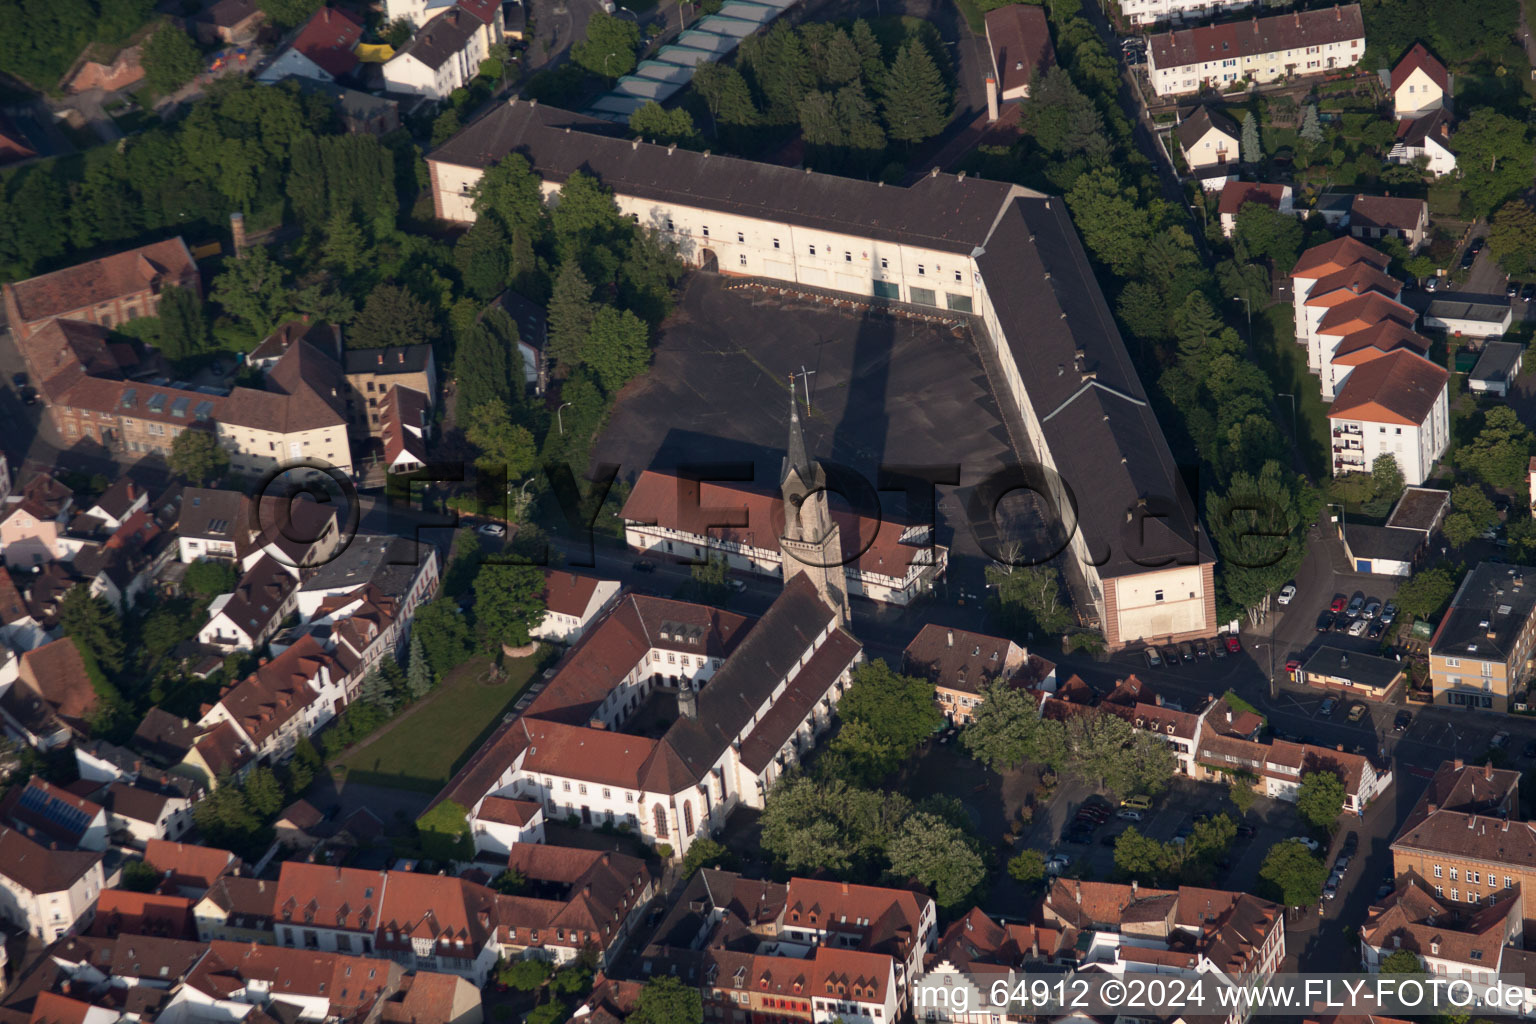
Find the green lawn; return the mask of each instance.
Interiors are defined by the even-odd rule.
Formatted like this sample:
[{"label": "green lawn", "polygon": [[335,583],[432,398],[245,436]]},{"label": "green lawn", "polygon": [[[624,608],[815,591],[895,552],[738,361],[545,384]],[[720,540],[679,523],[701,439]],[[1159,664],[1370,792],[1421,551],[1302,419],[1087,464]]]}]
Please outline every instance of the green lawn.
[{"label": "green lawn", "polygon": [[1314,479],[1326,481],[1330,474],[1329,460],[1331,449],[1326,405],[1321,397],[1318,379],[1308,371],[1306,349],[1295,341],[1291,307],[1284,304],[1271,307],[1253,321],[1254,345],[1259,364],[1274,383],[1277,395],[1276,406],[1281,416],[1290,419],[1292,407],[1290,396],[1294,396],[1297,442],[1307,467]]},{"label": "green lawn", "polygon": [[497,726],[539,670],[548,663],[548,649],[535,656],[507,662],[508,676],[497,685],[486,685],[482,680],[491,661],[481,656],[454,670],[435,692],[378,733],[370,743],[354,747],[335,760],[332,765],[344,767],[349,781],[437,793]]}]

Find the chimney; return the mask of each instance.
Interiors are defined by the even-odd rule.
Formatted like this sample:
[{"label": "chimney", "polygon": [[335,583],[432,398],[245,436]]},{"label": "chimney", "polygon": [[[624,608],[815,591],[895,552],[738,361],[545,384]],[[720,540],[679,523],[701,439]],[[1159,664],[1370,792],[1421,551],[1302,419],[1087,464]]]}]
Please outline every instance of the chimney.
[{"label": "chimney", "polygon": [[247,240],[243,218],[243,213],[239,212],[230,213],[230,223],[234,253],[237,259],[244,256],[247,245]]},{"label": "chimney", "polygon": [[1075,901],[1079,904],[1081,904],[1081,884],[1080,880],[1074,880],[1074,895]]},{"label": "chimney", "polygon": [[1154,694],[1154,704],[1159,707],[1163,706],[1164,700],[1161,694]]},{"label": "chimney", "polygon": [[1491,781],[1493,777],[1493,768],[1490,760],[1485,765],[1485,780]]},{"label": "chimney", "polygon": [[384,356],[382,352],[376,355],[378,365],[383,365],[384,361]]},{"label": "chimney", "polygon": [[999,107],[998,83],[995,75],[989,73],[985,79],[988,116],[988,122],[996,122],[1000,117]]},{"label": "chimney", "polygon": [[1130,883],[1131,893],[1134,900],[1138,894],[1138,884],[1137,880],[1133,878]]},{"label": "chimney", "polygon": [[845,881],[841,883],[841,895],[849,895],[849,883]]},{"label": "chimney", "polygon": [[1427,809],[1428,813],[1433,814],[1438,811],[1438,804],[1430,801],[1427,805]]},{"label": "chimney", "polygon": [[947,632],[947,646],[953,648],[953,630]]}]

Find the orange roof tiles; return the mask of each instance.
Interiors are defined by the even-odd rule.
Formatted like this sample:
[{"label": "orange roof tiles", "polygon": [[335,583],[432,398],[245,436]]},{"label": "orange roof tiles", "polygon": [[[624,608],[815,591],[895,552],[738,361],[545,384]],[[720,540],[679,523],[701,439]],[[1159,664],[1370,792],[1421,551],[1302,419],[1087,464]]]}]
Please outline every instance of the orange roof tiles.
[{"label": "orange roof tiles", "polygon": [[176,237],[62,269],[5,286],[17,306],[23,321],[29,323],[89,308],[101,303],[182,282],[196,275],[196,265],[183,239]]},{"label": "orange roof tiles", "polygon": [[1416,43],[1392,70],[1391,75],[1394,91],[1405,83],[1414,70],[1421,70],[1443,91],[1449,91],[1449,79],[1446,67],[1426,49],[1422,43]]},{"label": "orange roof tiles", "polygon": [[1350,236],[1344,236],[1318,245],[1303,252],[1291,272],[1291,276],[1313,279],[1319,279],[1343,270],[1355,263],[1363,261],[1384,272],[1390,262],[1389,256]]},{"label": "orange roof tiles", "polygon": [[146,864],[155,869],[173,886],[204,889],[211,887],[216,879],[229,872],[238,869],[239,859],[231,852],[212,847],[157,839],[147,840],[144,858]]},{"label": "orange roof tiles", "polygon": [[1351,372],[1329,410],[1329,419],[1365,420],[1372,422],[1418,426],[1423,424],[1445,389],[1449,376],[1447,371],[1414,352],[1400,349],[1368,362]]}]

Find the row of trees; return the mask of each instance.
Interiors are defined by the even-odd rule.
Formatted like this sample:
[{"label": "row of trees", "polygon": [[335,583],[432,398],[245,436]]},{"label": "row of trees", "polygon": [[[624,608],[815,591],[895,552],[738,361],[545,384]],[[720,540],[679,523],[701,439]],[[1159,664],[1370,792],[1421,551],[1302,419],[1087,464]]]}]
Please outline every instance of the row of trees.
[{"label": "row of trees", "polygon": [[1143,793],[1155,795],[1165,790],[1175,771],[1174,755],[1165,743],[1114,714],[1092,711],[1070,716],[1064,721],[1040,716],[1032,694],[997,680],[983,688],[982,703],[974,710],[972,722],[961,732],[960,740],[967,752],[992,770],[1000,772],[1026,763],[1073,775],[1122,797]]}]

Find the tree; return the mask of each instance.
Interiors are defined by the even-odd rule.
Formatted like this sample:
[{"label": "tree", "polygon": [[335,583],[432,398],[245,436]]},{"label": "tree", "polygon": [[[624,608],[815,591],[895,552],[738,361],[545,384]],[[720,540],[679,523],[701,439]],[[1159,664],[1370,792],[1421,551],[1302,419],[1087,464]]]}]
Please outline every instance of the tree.
[{"label": "tree", "polygon": [[499,873],[490,883],[491,888],[504,895],[520,895],[527,889],[527,879],[514,868],[508,867]]},{"label": "tree", "polygon": [[472,651],[469,629],[463,615],[450,599],[441,598],[424,603],[418,610],[412,624],[413,645],[418,643],[425,657],[424,664],[430,666],[435,682],[440,682],[447,673],[467,659]]},{"label": "tree", "polygon": [[568,372],[582,362],[585,346],[598,309],[592,301],[592,287],[574,260],[562,264],[554,283],[552,296],[548,308],[547,344],[550,358],[560,367]]},{"label": "tree", "polygon": [[1496,112],[1491,107],[1478,107],[1460,126],[1451,141],[1458,158],[1457,166],[1463,177],[1463,186],[1467,200],[1476,216],[1487,216],[1507,200],[1528,186],[1532,177],[1532,152],[1526,141],[1525,123]]},{"label": "tree", "polygon": [[1451,599],[1458,581],[1458,573],[1445,563],[1418,571],[1399,587],[1394,601],[1409,620],[1430,618],[1438,613]]},{"label": "tree", "polygon": [[1483,428],[1472,441],[1461,450],[1458,461],[1493,487],[1510,490],[1518,488],[1525,482],[1533,434],[1521,422],[1513,409],[1501,405],[1490,410],[1485,417]]},{"label": "tree", "polygon": [[146,84],[160,94],[171,94],[197,76],[203,69],[202,57],[198,49],[186,32],[172,24],[164,23],[143,44],[141,59]]},{"label": "tree", "polygon": [[631,380],[645,371],[649,364],[651,353],[648,342],[648,328],[633,312],[605,306],[597,310],[592,320],[583,350],[583,362],[591,367],[604,391],[612,396]]},{"label": "tree", "polygon": [[1400,496],[1406,485],[1404,476],[1394,455],[1386,453],[1377,457],[1372,464],[1371,473],[1374,492],[1377,497],[1393,502]]},{"label": "tree", "polygon": [[939,907],[956,908],[968,898],[985,877],[986,869],[970,838],[961,830],[937,815],[920,811],[907,817],[886,850],[892,871],[898,878],[913,878],[930,888]]},{"label": "tree", "polygon": [[1326,136],[1321,126],[1316,105],[1311,103],[1305,106],[1302,123],[1299,134],[1301,141],[1309,147],[1316,148],[1326,142]]},{"label": "tree", "polygon": [[635,1007],[625,1019],[636,1024],[702,1024],[703,1018],[702,1001],[698,987],[685,984],[675,976],[667,975],[647,980],[636,999]]},{"label": "tree", "polygon": [[459,239],[454,248],[454,260],[466,287],[475,297],[484,302],[494,299],[507,287],[511,272],[510,239],[499,218],[492,216],[478,217],[475,224]]},{"label": "tree", "polygon": [[59,603],[58,614],[59,625],[64,635],[72,640],[83,655],[94,661],[109,672],[121,670],[124,646],[121,636],[121,622],[118,613],[104,598],[92,595],[88,587],[79,585],[70,588]]},{"label": "tree", "polygon": [[961,733],[960,740],[968,753],[994,771],[1001,772],[1027,761],[1059,768],[1064,761],[1065,741],[1061,722],[1040,718],[1034,697],[1022,688],[1013,687],[1004,681],[995,680],[982,687],[982,702],[972,711],[972,720]]},{"label": "tree", "polygon": [[1525,275],[1536,271],[1536,208],[1523,199],[1513,199],[1503,204],[1492,218],[1488,238],[1489,247],[1503,269],[1514,275]]},{"label": "tree", "polygon": [[1319,828],[1327,828],[1335,822],[1342,810],[1346,794],[1343,782],[1335,771],[1325,769],[1302,772],[1296,803],[1298,812],[1304,820]]},{"label": "tree", "polygon": [[854,787],[839,779],[816,780],[793,773],[780,779],[768,796],[761,818],[762,848],[772,854],[785,869],[796,872],[823,870],[833,872],[845,872],[880,855],[910,808],[902,796]]},{"label": "tree", "polygon": [[407,692],[412,700],[417,700],[425,696],[432,688],[434,684],[432,671],[423,648],[421,638],[413,633],[409,649],[409,662],[406,679]]},{"label": "tree", "polygon": [[944,722],[934,700],[934,686],[929,680],[895,674],[884,660],[876,659],[859,665],[852,674],[852,683],[838,704],[837,713],[844,721],[865,723],[882,739],[891,743],[904,758]]},{"label": "tree", "polygon": [[226,562],[204,559],[199,559],[189,564],[183,577],[182,587],[198,597],[210,599],[220,594],[232,592],[237,582],[237,576],[232,566]]},{"label": "tree", "polygon": [[1183,859],[1186,866],[1193,862],[1212,864],[1228,851],[1236,837],[1237,823],[1227,814],[1219,814],[1196,822],[1183,847]]},{"label": "tree", "polygon": [[881,107],[888,136],[911,145],[916,145],[942,132],[948,122],[952,104],[949,91],[936,64],[924,45],[914,37],[902,45],[885,78],[882,88]]},{"label": "tree", "polygon": [[662,145],[691,143],[696,139],[697,133],[692,117],[685,108],[666,109],[654,101],[649,101],[630,115],[629,124],[630,130],[639,138]]},{"label": "tree", "polygon": [[594,73],[611,80],[629,74],[636,65],[636,51],[640,42],[639,27],[629,21],[603,12],[594,12],[587,22],[586,38],[572,48],[572,58],[581,66]]},{"label": "tree", "polygon": [[489,168],[474,187],[473,207],[478,215],[494,214],[509,233],[525,232],[535,240],[543,236],[548,214],[542,196],[540,180],[525,157],[518,153],[511,153]]},{"label": "tree", "polygon": [[484,404],[521,405],[524,396],[526,383],[516,324],[500,306],[493,306],[458,336],[454,354],[455,377],[458,385],[458,404],[461,409],[473,409]]},{"label": "tree", "polygon": [[1114,850],[1114,860],[1117,871],[1124,877],[1151,884],[1160,884],[1172,875],[1176,866],[1177,852],[1173,846],[1142,835],[1135,826],[1130,826],[1117,838]]},{"label": "tree", "polygon": [[414,33],[414,25],[409,19],[401,17],[391,21],[381,29],[381,35],[385,43],[397,50],[410,40]]},{"label": "tree", "polygon": [[211,431],[197,428],[184,429],[173,440],[168,462],[173,473],[199,486],[222,475],[229,463],[229,454],[218,442]]},{"label": "tree", "polygon": [[1115,275],[1123,277],[1133,276],[1139,268],[1143,254],[1155,230],[1151,213],[1134,187],[1128,186],[1118,168],[1104,165],[1080,175],[1065,195],[1074,221],[1086,246],[1095,259]]},{"label": "tree", "polygon": [[238,259],[226,261],[223,272],[214,279],[210,291],[211,298],[227,312],[244,322],[259,338],[269,333],[288,310],[285,270],[272,259],[264,247],[254,246]]},{"label": "tree", "polygon": [[321,0],[259,0],[258,5],[265,15],[267,20],[279,29],[287,29],[298,25],[308,20],[321,7]]},{"label": "tree", "polygon": [[158,313],[160,327],[159,342],[161,353],[170,361],[177,362],[197,354],[205,347],[207,336],[206,326],[202,316],[201,303],[195,292],[169,285],[162,293]]},{"label": "tree", "polygon": [[536,566],[486,563],[480,567],[474,582],[476,626],[484,642],[493,646],[506,645],[518,647],[530,643],[529,630],[541,619],[545,609],[543,595],[544,575]]},{"label": "tree", "polygon": [[526,427],[513,423],[505,403],[486,402],[469,410],[465,437],[482,452],[475,463],[482,470],[505,472],[509,480],[524,478],[537,464],[537,449],[534,437]]},{"label": "tree", "polygon": [[1253,787],[1255,781],[1253,777],[1245,772],[1229,776],[1228,783],[1228,795],[1239,815],[1244,815],[1252,806],[1256,798],[1256,794]]},{"label": "tree", "polygon": [[1253,113],[1249,111],[1244,116],[1241,129],[1240,154],[1244,163],[1256,164],[1262,161],[1263,155],[1259,138],[1258,123]]},{"label": "tree", "polygon": [[1251,259],[1270,259],[1276,268],[1289,268],[1295,264],[1304,238],[1304,231],[1300,220],[1296,216],[1284,214],[1262,203],[1246,202],[1240,208],[1235,220],[1234,235],[1246,250]]},{"label": "tree", "polygon": [[531,957],[512,961],[501,969],[497,977],[500,982],[517,991],[528,992],[536,991],[550,975],[552,968],[546,961]]},{"label": "tree", "polygon": [[142,860],[130,860],[123,865],[121,878],[118,887],[131,892],[146,893],[154,892],[158,887],[162,877],[159,871]]},{"label": "tree", "polygon": [[349,344],[357,348],[380,348],[434,342],[439,334],[439,327],[433,308],[397,284],[382,282],[371,291],[350,331]]},{"label": "tree", "polygon": [[380,669],[375,669],[365,674],[361,684],[357,700],[371,704],[387,715],[392,715],[396,709],[397,703],[389,681]]},{"label": "tree", "polygon": [[1066,723],[1067,770],[1085,780],[1098,784],[1118,795],[1141,793],[1157,794],[1166,787],[1175,770],[1174,758],[1168,745],[1144,731],[1133,729],[1130,723],[1116,715],[1100,713],[1071,716]]},{"label": "tree", "polygon": [[1045,865],[1043,852],[1035,849],[1027,848],[1022,850],[1008,861],[1007,870],[1010,877],[1023,885],[1036,885],[1045,879]]},{"label": "tree", "polygon": [[1398,949],[1380,960],[1378,966],[1379,972],[1383,974],[1423,974],[1427,973],[1417,953],[1410,949]]},{"label": "tree", "polygon": [[1225,493],[1210,495],[1207,500],[1207,517],[1210,533],[1225,564],[1223,584],[1230,600],[1251,612],[1267,607],[1268,598],[1295,574],[1305,554],[1304,533],[1315,517],[1315,495],[1273,461],[1266,462],[1257,477],[1241,471],[1234,474]]},{"label": "tree", "polygon": [[1264,860],[1259,875],[1274,897],[1287,906],[1300,907],[1311,906],[1319,901],[1328,871],[1322,860],[1311,853],[1299,841],[1287,840],[1273,846]]},{"label": "tree", "polygon": [[746,128],[757,124],[759,113],[752,99],[750,88],[741,73],[736,67],[715,62],[698,64],[690,86],[704,101],[714,123],[717,135],[720,124],[735,128]]},{"label": "tree", "polygon": [[1011,633],[1018,635],[1024,632],[1057,633],[1067,629],[1073,623],[1073,614],[1061,601],[1061,584],[1058,570],[1048,565],[990,566],[986,569],[986,577],[991,589],[989,600],[994,611],[1003,619]]},{"label": "tree", "polygon": [[690,876],[696,871],[705,867],[719,867],[734,861],[734,855],[725,847],[709,837],[700,837],[691,843],[682,863],[682,874],[685,878]]},{"label": "tree", "polygon": [[246,779],[242,788],[246,802],[252,812],[262,818],[270,818],[278,813],[284,805],[284,795],[275,775],[271,769],[264,766],[257,766]]},{"label": "tree", "polygon": [[767,34],[748,37],[740,43],[738,64],[748,69],[766,103],[765,120],[775,124],[788,124],[795,120],[800,102],[807,93],[816,87],[816,75],[810,56],[798,32],[782,22],[776,22]]},{"label": "tree", "polygon": [[1478,486],[1459,485],[1453,488],[1451,499],[1452,512],[1446,516],[1442,526],[1442,533],[1449,542],[1458,548],[1477,538],[1498,522],[1498,513],[1494,504]]}]

